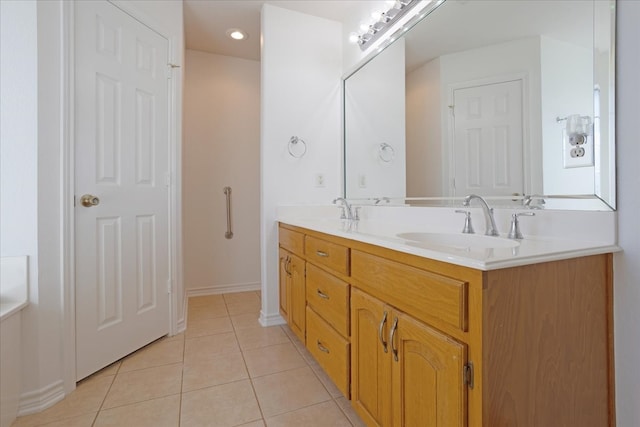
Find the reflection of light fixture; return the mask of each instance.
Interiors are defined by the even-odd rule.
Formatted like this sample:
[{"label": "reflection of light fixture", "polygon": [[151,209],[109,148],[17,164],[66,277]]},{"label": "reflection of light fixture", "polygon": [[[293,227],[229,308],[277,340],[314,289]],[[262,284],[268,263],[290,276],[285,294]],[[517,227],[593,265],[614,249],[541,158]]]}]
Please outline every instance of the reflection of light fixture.
[{"label": "reflection of light fixture", "polygon": [[388,8],[385,12],[376,11],[371,14],[373,22],[361,24],[359,33],[350,33],[349,40],[353,43],[357,43],[364,52],[371,44],[377,40],[390,28],[411,10],[417,7],[415,14],[422,13],[427,14],[445,0],[438,0],[427,12],[427,6],[433,2],[433,0],[396,0],[394,1],[385,1]]},{"label": "reflection of light fixture", "polygon": [[226,35],[230,38],[234,40],[244,40],[248,38],[248,37],[247,33],[239,29],[234,28],[226,30]]}]

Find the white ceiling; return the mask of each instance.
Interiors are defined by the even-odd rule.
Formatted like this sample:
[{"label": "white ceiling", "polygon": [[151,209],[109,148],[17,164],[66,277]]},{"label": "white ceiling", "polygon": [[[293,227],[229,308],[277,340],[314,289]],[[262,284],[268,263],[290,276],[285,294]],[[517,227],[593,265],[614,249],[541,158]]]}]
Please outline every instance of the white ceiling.
[{"label": "white ceiling", "polygon": [[[370,8],[381,1],[348,0],[194,0],[184,0],[184,12],[186,45],[187,49],[193,49],[222,55],[233,56],[247,59],[260,60],[260,9],[264,3],[316,16],[341,22],[347,26],[352,22],[358,22],[362,15],[363,8]],[[226,36],[226,31],[231,28],[240,28],[249,34],[249,39],[242,41],[233,41]]]}]

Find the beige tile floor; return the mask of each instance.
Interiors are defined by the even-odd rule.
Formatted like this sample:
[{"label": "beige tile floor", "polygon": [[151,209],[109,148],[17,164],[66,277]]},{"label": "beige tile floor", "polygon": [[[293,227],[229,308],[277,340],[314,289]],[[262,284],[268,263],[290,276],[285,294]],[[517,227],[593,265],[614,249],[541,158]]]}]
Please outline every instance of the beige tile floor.
[{"label": "beige tile floor", "polygon": [[365,426],[352,410],[349,402],[338,390],[287,326],[261,327],[258,321],[260,306],[259,291],[189,298],[188,328],[183,334],[158,340],[80,382],[75,390],[61,402],[40,413],[18,418],[11,427],[98,427],[113,426],[140,427],[257,426],[334,427]]}]

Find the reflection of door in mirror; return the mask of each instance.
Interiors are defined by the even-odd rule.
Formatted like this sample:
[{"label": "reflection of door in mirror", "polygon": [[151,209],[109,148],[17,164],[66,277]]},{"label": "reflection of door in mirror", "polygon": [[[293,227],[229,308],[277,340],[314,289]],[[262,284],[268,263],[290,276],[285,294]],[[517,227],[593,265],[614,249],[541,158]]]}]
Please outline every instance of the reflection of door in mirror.
[{"label": "reflection of door in mirror", "polygon": [[450,153],[452,166],[450,170],[449,191],[450,196],[463,196],[467,194],[481,194],[485,196],[501,196],[520,195],[524,194],[523,173],[523,114],[522,80],[496,82],[491,84],[472,84],[466,87],[459,87],[453,91],[453,102],[449,116],[453,145]]}]

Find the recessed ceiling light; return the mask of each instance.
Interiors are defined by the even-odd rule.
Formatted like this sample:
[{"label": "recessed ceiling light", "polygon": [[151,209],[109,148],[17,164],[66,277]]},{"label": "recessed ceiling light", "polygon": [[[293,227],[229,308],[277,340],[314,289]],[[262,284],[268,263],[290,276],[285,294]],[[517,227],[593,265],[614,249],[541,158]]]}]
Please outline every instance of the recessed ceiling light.
[{"label": "recessed ceiling light", "polygon": [[248,38],[248,37],[247,33],[239,29],[233,28],[232,29],[228,29],[226,32],[227,36],[235,40],[244,40]]}]

